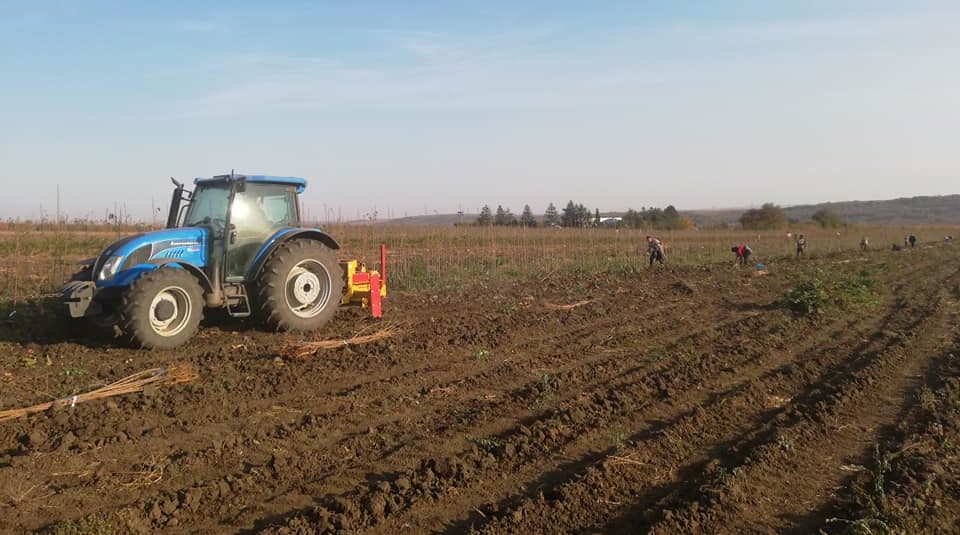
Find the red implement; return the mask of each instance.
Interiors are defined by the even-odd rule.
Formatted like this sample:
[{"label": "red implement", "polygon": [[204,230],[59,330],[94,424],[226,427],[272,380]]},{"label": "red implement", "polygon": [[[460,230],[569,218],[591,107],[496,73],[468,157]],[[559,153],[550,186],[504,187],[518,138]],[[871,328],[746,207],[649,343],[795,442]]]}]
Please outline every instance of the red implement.
[{"label": "red implement", "polygon": [[382,316],[381,300],[380,281],[380,276],[377,272],[373,272],[370,277],[370,300],[369,302],[371,315],[375,318],[381,318]]}]

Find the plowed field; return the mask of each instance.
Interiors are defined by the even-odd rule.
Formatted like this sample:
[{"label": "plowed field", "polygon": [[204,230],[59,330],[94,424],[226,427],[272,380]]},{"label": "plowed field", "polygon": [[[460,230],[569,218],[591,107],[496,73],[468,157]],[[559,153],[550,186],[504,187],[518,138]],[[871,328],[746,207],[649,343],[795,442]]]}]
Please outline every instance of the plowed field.
[{"label": "plowed field", "polygon": [[[0,325],[0,409],[16,408],[72,394],[147,368],[185,361],[199,369],[197,382],[81,404],[0,424],[0,531],[58,530],[64,533],[150,532],[387,533],[817,533],[837,533],[863,525],[912,526],[918,531],[953,532],[960,510],[957,446],[941,442],[958,435],[957,374],[960,351],[960,248],[942,245],[901,252],[882,251],[770,262],[766,277],[728,264],[596,275],[555,274],[440,292],[392,293],[385,314],[400,334],[375,343],[328,350],[303,360],[279,357],[279,347],[302,337],[269,333],[235,320],[209,320],[194,343],[178,351],[135,351],[68,334],[44,314],[20,314]],[[799,316],[775,305],[796,281],[826,273],[855,273],[870,271],[878,282],[873,303]],[[313,339],[337,338],[378,327],[358,310],[347,310]]]}]

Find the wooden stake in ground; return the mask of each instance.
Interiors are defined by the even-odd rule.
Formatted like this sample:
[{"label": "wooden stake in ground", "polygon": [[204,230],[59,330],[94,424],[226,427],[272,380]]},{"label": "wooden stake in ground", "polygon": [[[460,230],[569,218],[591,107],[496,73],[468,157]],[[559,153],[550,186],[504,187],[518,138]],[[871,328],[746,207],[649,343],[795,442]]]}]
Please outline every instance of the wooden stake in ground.
[{"label": "wooden stake in ground", "polygon": [[155,368],[139,372],[92,391],[24,408],[0,411],[0,423],[12,420],[47,410],[53,407],[74,406],[78,403],[142,391],[147,385],[156,384],[170,385],[195,381],[199,375],[191,365],[183,363],[177,363],[163,368]]}]

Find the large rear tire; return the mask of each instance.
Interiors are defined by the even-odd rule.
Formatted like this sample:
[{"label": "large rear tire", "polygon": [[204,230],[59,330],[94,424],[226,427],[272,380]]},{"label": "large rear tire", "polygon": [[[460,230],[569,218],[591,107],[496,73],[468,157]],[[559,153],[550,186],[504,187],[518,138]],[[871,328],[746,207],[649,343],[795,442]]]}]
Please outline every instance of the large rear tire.
[{"label": "large rear tire", "polygon": [[119,306],[119,325],[127,341],[135,347],[154,349],[167,349],[181,346],[196,334],[203,315],[203,298],[202,289],[197,280],[186,270],[174,268],[160,268],[145,274],[135,281],[122,295]]},{"label": "large rear tire", "polygon": [[343,292],[342,270],[333,251],[318,241],[298,239],[282,244],[266,262],[257,282],[256,296],[257,312],[262,321],[270,328],[282,331],[313,331],[322,327],[333,318],[339,308]]}]

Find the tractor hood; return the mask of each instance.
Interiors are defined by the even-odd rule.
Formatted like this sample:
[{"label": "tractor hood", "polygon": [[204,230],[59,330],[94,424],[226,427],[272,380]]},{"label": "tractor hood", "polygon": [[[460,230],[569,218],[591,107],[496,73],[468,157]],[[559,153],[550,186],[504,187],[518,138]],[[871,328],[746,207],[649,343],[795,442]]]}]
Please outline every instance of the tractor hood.
[{"label": "tractor hood", "polygon": [[91,271],[94,282],[101,287],[125,285],[127,281],[144,271],[154,269],[159,265],[167,263],[187,263],[202,269],[206,263],[206,254],[209,230],[204,227],[185,227],[151,232],[125,237],[115,242],[103,250],[94,263]]}]

